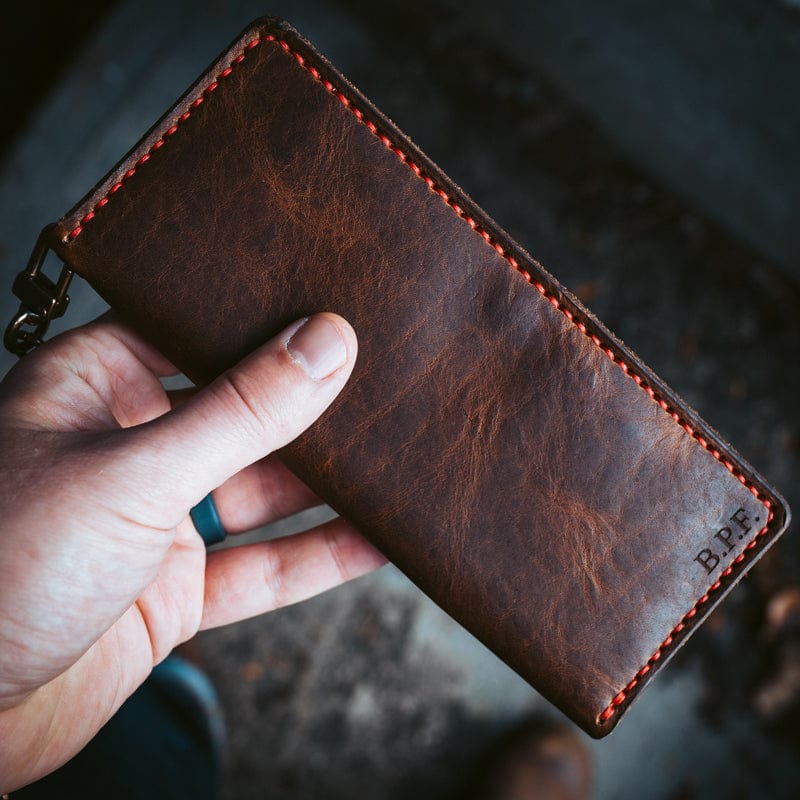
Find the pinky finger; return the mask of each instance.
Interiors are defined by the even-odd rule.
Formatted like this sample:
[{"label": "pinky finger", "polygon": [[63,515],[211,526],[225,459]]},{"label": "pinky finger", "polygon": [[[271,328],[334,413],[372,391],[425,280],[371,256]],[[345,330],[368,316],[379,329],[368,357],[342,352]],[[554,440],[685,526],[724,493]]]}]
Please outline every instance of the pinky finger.
[{"label": "pinky finger", "polygon": [[200,629],[212,628],[246,619],[308,598],[386,564],[386,559],[347,522],[338,518],[315,528],[295,535],[256,544],[226,549],[211,553],[207,557],[204,606]]}]

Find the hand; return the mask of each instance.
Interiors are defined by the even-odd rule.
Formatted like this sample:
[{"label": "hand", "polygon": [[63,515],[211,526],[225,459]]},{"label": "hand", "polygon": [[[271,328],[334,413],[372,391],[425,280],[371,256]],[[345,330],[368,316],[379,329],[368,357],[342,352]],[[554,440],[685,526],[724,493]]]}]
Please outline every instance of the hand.
[{"label": "hand", "polygon": [[16,365],[0,388],[0,795],[48,773],[77,753],[175,646],[202,629],[237,621],[307,597],[381,565],[384,559],[341,519],[294,536],[208,554],[187,513],[212,489],[224,527],[231,533],[249,529],[319,502],[271,453],[305,430],[335,398],[351,373],[356,353],[356,338],[348,323],[333,314],[322,314],[294,324],[212,384],[173,408],[159,378],[177,372],[164,358],[111,316],[54,339]]}]

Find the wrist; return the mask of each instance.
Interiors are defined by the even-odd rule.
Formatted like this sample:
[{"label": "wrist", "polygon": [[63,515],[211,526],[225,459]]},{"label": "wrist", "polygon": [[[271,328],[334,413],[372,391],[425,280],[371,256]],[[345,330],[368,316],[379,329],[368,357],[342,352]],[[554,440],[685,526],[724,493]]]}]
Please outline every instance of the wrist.
[{"label": "wrist", "polygon": [[58,765],[48,766],[51,760],[46,753],[56,731],[51,728],[53,717],[34,692],[19,704],[0,712],[0,741],[4,742],[0,756],[0,795],[16,790],[42,777]]},{"label": "wrist", "polygon": [[12,792],[41,778],[60,767],[79,752],[96,734],[144,679],[148,672],[105,680],[97,680],[100,670],[108,676],[107,665],[97,648],[93,648],[68,670],[30,694],[17,705],[0,713],[0,794]]}]

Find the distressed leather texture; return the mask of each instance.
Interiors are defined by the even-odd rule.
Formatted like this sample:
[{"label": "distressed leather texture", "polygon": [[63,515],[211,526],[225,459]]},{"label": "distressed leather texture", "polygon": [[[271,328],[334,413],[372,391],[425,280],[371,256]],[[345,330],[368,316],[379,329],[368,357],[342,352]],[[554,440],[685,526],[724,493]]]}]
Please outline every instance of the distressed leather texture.
[{"label": "distressed leather texture", "polygon": [[[337,511],[353,522],[428,595],[594,737],[608,732],[651,678],[789,521],[785,504],[708,426],[487,216],[351,85],[285,23],[267,18],[254,23],[77,207],[60,220],[52,245],[125,318],[198,383],[206,383],[293,320],[325,309],[350,320],[359,337],[359,360],[344,393],[312,428],[281,453],[291,468]],[[711,571],[696,556],[707,549],[720,559]]]}]

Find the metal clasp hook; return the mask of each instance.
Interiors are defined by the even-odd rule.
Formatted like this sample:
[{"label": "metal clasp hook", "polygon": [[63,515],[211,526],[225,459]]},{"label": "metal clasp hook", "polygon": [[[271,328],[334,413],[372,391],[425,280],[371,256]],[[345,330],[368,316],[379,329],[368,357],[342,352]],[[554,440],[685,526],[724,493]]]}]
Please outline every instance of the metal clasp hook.
[{"label": "metal clasp hook", "polygon": [[40,344],[51,321],[63,315],[69,303],[67,291],[74,272],[64,265],[56,283],[43,273],[42,268],[46,256],[49,250],[49,241],[53,225],[49,225],[41,231],[26,268],[16,276],[12,291],[21,301],[19,310],[6,329],[4,340],[5,347],[11,352],[21,357]]}]

